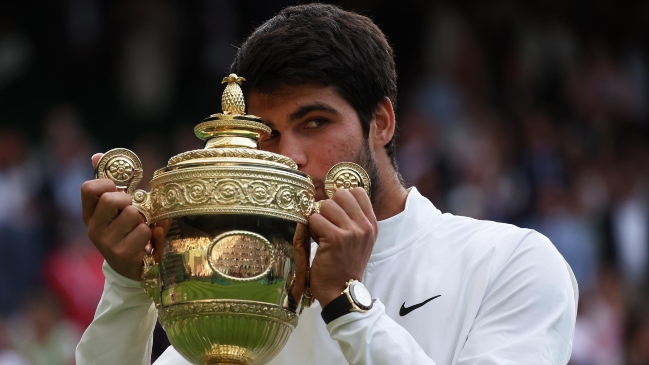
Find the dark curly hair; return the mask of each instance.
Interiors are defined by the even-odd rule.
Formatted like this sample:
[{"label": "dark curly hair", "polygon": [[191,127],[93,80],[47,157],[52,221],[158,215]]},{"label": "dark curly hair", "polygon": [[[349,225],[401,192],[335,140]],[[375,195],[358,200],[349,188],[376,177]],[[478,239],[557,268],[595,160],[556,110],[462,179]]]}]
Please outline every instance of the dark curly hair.
[{"label": "dark curly hair", "polygon": [[[335,6],[320,3],[288,7],[256,29],[240,47],[231,66],[231,71],[248,79],[242,86],[245,95],[251,92],[271,93],[284,85],[299,85],[309,83],[317,83],[333,87],[357,111],[365,136],[369,135],[370,122],[376,109],[387,95],[396,109],[397,79],[393,51],[382,31],[367,17],[343,10]],[[394,136],[385,146],[388,154],[396,171]]]}]

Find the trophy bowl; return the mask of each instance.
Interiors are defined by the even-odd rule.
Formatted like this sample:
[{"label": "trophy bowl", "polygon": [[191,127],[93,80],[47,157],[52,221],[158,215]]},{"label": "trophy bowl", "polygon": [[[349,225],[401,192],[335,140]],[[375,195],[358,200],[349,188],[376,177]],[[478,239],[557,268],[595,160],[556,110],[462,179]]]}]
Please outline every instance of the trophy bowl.
[{"label": "trophy bowl", "polygon": [[[149,253],[144,260],[142,287],[153,300],[158,311],[158,318],[174,348],[192,364],[231,364],[250,365],[267,363],[282,349],[297,324],[299,312],[312,301],[308,286],[308,265],[310,241],[306,225],[308,216],[320,208],[314,199],[314,188],[311,178],[298,170],[294,161],[287,157],[256,149],[260,135],[271,132],[257,117],[245,114],[245,104],[239,84],[243,79],[233,74],[223,80],[228,83],[222,98],[223,113],[213,114],[195,127],[195,134],[206,141],[204,149],[185,152],[171,158],[167,166],[153,173],[150,192],[135,189],[142,177],[142,168],[139,158],[131,151],[124,149],[109,150],[99,161],[96,171],[96,178],[108,178],[132,196],[132,204],[153,228],[152,242],[155,247],[163,247],[158,263]],[[364,187],[369,193],[369,180],[364,170],[352,163],[342,163],[333,167],[325,183],[328,197],[338,188]],[[300,254],[296,253],[296,246],[304,251]]]}]

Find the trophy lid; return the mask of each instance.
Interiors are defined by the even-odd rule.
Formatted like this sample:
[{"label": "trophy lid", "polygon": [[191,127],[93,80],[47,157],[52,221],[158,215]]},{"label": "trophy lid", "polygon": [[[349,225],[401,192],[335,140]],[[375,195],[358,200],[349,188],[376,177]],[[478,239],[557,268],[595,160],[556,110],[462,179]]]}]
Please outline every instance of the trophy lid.
[{"label": "trophy lid", "polygon": [[288,157],[258,149],[258,140],[262,135],[271,133],[271,129],[262,123],[260,117],[245,114],[245,103],[243,93],[239,85],[245,79],[232,74],[222,80],[227,84],[222,97],[222,113],[213,114],[206,118],[194,128],[196,136],[206,141],[204,149],[184,152],[172,157],[167,166],[154,172],[150,193],[139,190],[134,192],[134,206],[144,214],[148,222],[155,222],[161,219],[191,215],[214,214],[250,214],[267,216],[305,223],[314,206],[314,187],[311,177],[297,169],[297,164]]},{"label": "trophy lid", "polygon": [[195,126],[194,131],[197,137],[206,141],[204,149],[185,152],[172,157],[169,161],[167,167],[155,172],[154,177],[165,171],[189,165],[204,165],[230,163],[249,164],[259,164],[282,169],[289,168],[293,172],[305,177],[309,176],[298,171],[296,163],[288,157],[258,149],[259,138],[264,134],[271,134],[271,129],[262,123],[259,117],[245,113],[245,100],[240,85],[245,79],[234,74],[230,74],[221,81],[227,84],[222,96],[222,113],[213,114],[206,118],[202,122]]}]

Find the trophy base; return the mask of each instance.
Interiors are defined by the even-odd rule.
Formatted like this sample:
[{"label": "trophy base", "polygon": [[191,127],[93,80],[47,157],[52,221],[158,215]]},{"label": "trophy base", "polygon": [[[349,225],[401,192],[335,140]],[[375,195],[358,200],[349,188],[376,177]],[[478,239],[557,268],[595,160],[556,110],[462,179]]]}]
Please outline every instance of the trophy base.
[{"label": "trophy base", "polygon": [[290,334],[297,324],[297,314],[279,306],[260,302],[229,300],[202,300],[176,304],[160,309],[159,314],[160,321],[171,343],[177,351],[191,363],[203,365],[229,364],[244,365],[259,365],[267,363],[282,349]]}]

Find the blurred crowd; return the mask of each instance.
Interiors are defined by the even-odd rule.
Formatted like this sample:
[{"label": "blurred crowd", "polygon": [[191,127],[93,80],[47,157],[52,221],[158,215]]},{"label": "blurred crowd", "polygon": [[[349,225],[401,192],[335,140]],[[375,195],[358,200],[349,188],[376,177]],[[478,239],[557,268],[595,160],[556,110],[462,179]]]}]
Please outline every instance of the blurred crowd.
[{"label": "blurred crowd", "polygon": [[[571,265],[581,289],[571,365],[649,365],[649,61],[648,2],[581,1],[516,3],[508,1],[415,1],[395,3],[356,0],[342,5],[372,17],[387,34],[397,54],[400,94],[397,105],[399,167],[407,186],[415,186],[443,212],[510,223],[546,234]],[[194,124],[220,109],[221,78],[226,74],[236,46],[253,27],[293,1],[153,1],[60,0],[47,2],[36,10],[16,2],[0,6],[0,279],[0,365],[74,364],[74,347],[92,318],[103,288],[102,258],[89,240],[81,215],[79,185],[93,177],[90,155],[116,147],[129,147],[142,158],[146,174],[140,187],[146,189],[154,169],[165,166],[169,156],[203,146],[192,134]],[[155,358],[165,347],[164,331],[156,332]]]}]

